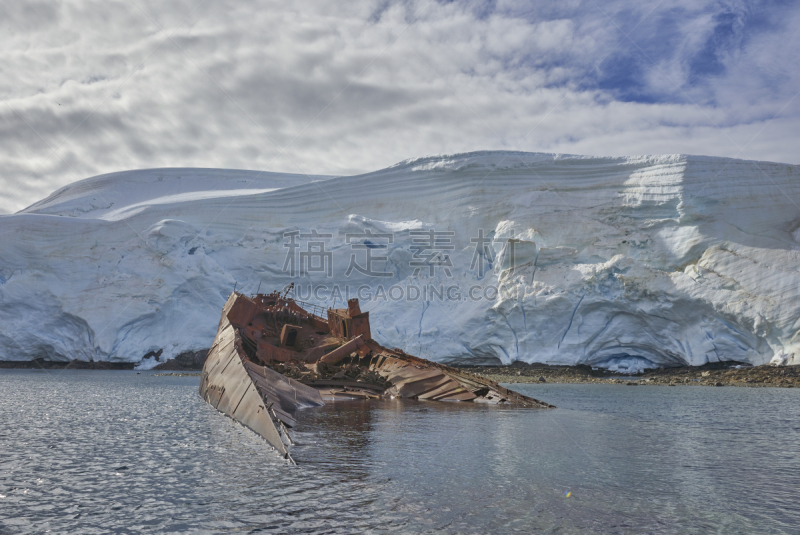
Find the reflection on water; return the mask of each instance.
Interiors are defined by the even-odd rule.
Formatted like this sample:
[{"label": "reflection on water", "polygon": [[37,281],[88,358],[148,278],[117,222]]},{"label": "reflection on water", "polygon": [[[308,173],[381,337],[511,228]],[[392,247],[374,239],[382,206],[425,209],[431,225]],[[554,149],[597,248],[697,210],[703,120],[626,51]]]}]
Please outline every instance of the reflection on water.
[{"label": "reflection on water", "polygon": [[0,533],[212,532],[309,533],[797,533],[800,517],[796,494],[800,486],[799,432],[800,392],[788,389],[630,387],[601,385],[516,385],[520,391],[560,406],[555,411],[525,410],[471,404],[412,402],[342,402],[299,413],[293,454],[299,466],[286,465],[261,439],[203,403],[196,392],[198,377],[160,377],[132,372],[2,370],[0,380]]}]

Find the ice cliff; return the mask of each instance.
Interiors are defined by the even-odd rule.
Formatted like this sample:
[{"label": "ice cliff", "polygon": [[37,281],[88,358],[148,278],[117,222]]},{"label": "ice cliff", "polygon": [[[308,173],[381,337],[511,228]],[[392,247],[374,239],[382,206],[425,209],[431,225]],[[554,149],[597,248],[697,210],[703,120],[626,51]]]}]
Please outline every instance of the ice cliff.
[{"label": "ice cliff", "polygon": [[[163,349],[161,360],[211,345],[222,306],[234,286],[247,293],[277,289],[295,280],[302,299],[328,306],[361,288],[362,308],[370,311],[373,336],[382,344],[441,361],[582,363],[621,370],[727,360],[800,364],[800,173],[792,165],[684,155],[610,158],[507,152],[483,152],[409,160],[378,172],[346,177],[315,177],[230,170],[160,169],[115,173],[75,182],[19,213],[0,218],[0,360],[28,360],[33,358],[132,361],[145,368],[156,363],[145,354]],[[290,274],[304,262],[303,254],[324,270]],[[436,231],[434,249],[419,245],[428,230]],[[364,275],[367,253],[380,259]]]}]

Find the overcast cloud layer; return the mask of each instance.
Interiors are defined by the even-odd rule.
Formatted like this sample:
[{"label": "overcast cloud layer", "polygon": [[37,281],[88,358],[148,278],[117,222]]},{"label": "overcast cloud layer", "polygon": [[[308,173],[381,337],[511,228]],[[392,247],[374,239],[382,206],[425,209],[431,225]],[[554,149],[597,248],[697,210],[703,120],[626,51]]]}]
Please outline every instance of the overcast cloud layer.
[{"label": "overcast cloud layer", "polygon": [[800,131],[800,37],[800,3],[678,0],[665,2],[570,0],[557,2],[325,1],[244,3],[218,0],[94,2],[44,1],[0,3],[0,214],[17,211],[64,185],[92,175],[126,169],[160,167],[240,168],[310,174],[352,174],[378,169],[414,156],[488,149],[538,151],[602,155],[689,153],[800,163],[797,142]]}]

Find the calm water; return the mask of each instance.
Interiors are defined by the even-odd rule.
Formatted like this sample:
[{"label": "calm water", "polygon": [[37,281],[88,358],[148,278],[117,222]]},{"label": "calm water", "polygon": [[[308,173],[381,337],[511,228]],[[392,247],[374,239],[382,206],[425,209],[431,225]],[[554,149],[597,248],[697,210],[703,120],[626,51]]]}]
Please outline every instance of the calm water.
[{"label": "calm water", "polygon": [[301,413],[294,466],[285,465],[259,438],[201,401],[196,392],[198,377],[158,377],[149,373],[84,371],[59,372],[0,370],[0,533],[368,533],[800,533],[800,390],[684,387],[638,387],[599,385],[518,385],[518,390],[560,406],[552,411],[503,409],[477,405],[406,402],[341,403]]}]

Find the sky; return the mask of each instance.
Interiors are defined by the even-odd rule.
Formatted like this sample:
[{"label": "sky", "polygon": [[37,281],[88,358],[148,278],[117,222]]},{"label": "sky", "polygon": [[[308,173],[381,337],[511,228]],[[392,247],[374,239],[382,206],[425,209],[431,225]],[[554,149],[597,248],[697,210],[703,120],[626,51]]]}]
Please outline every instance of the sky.
[{"label": "sky", "polygon": [[800,3],[791,1],[617,0],[508,1],[380,0],[273,2],[202,0],[48,1],[0,2],[0,213],[14,213],[73,181],[108,172],[153,167],[213,167],[324,175],[356,174],[380,169],[410,158],[482,150],[514,150],[609,156],[681,153],[800,163]]}]

